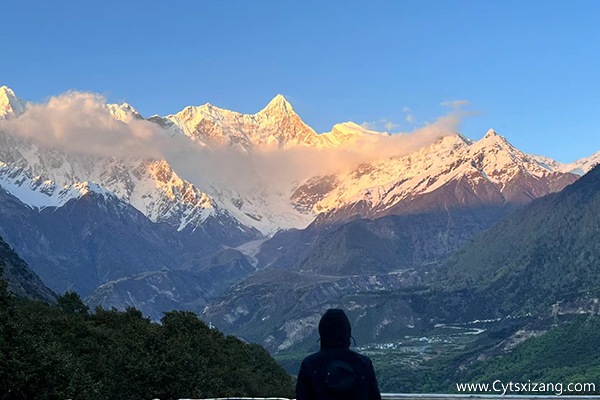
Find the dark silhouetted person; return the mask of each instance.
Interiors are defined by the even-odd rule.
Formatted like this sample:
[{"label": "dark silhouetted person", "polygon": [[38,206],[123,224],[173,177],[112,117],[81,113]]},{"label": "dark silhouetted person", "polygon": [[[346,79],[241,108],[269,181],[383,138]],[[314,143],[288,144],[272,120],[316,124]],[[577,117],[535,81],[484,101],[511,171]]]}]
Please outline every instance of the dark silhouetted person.
[{"label": "dark silhouetted person", "polygon": [[318,328],[320,339],[320,351],[306,357],[301,364],[296,386],[296,400],[377,400],[381,399],[373,366],[371,360],[367,357],[350,350],[351,325],[344,311],[340,309],[328,309],[320,320]]}]

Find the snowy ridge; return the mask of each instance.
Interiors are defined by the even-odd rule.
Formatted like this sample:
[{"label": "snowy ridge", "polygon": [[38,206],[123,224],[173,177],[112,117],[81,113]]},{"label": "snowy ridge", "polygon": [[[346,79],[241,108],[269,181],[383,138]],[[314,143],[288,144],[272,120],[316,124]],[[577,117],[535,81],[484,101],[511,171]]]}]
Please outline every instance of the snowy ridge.
[{"label": "snowy ridge", "polygon": [[338,146],[347,143],[351,143],[362,137],[369,136],[373,137],[390,136],[390,134],[386,132],[380,132],[367,129],[362,126],[350,121],[342,123],[334,125],[331,131],[323,133],[320,135],[327,139],[332,146]]},{"label": "snowy ridge", "polygon": [[118,159],[66,154],[58,150],[39,148],[33,143],[4,134],[0,134],[0,183],[5,189],[25,203],[35,208],[59,207],[67,202],[70,198],[79,197],[79,193],[73,192],[70,188],[78,188],[85,183],[95,192],[100,193],[108,192],[139,210],[154,222],[166,222],[182,230],[189,225],[194,228],[200,225],[210,216],[224,218],[231,222],[233,218],[224,210],[218,207],[208,195],[190,183],[180,178],[164,160],[145,160],[135,159],[127,161]]},{"label": "snowy ridge", "polygon": [[207,187],[207,192],[220,204],[234,217],[244,225],[253,227],[269,237],[278,231],[292,228],[303,229],[313,221],[315,216],[311,213],[302,213],[295,208],[289,197],[290,190],[282,191],[269,189],[268,187],[257,187],[253,190],[249,190],[242,193],[221,185],[214,184]]},{"label": "snowy ridge", "polygon": [[548,157],[536,155],[530,155],[530,157],[538,162],[542,166],[547,169],[552,171],[563,172],[571,172],[566,164],[561,163],[555,160]]},{"label": "snowy ridge", "polygon": [[566,165],[568,171],[579,175],[583,175],[588,172],[596,165],[600,162],[600,152],[595,152],[592,156],[580,159],[572,163]]},{"label": "snowy ridge", "polygon": [[209,217],[218,215],[227,216],[226,212],[218,207],[211,197],[177,175],[165,160],[141,162],[137,168],[137,174],[129,175],[135,183],[125,197],[129,203],[149,217],[154,222],[167,222],[176,226],[181,230],[190,225],[199,226]]},{"label": "snowy ridge", "polygon": [[473,188],[484,181],[490,183],[505,195],[510,195],[505,191],[509,183],[523,176],[529,176],[536,180],[548,178],[555,173],[553,169],[518,150],[492,129],[480,140],[474,143],[460,135],[446,136],[430,146],[403,157],[393,158],[378,163],[362,165],[352,171],[337,177],[337,186],[314,205],[313,210],[318,213],[328,212],[358,203],[367,204],[370,208],[382,211],[391,207],[406,199],[413,198],[418,195],[432,192],[451,182],[467,177]]},{"label": "snowy ridge", "polygon": [[43,209],[49,207],[61,207],[70,200],[80,198],[91,193],[102,195],[106,200],[115,196],[92,182],[80,182],[60,187],[51,180],[45,179],[39,176],[31,178],[25,171],[17,169],[12,169],[4,163],[0,162],[0,187],[14,196],[18,198],[22,202],[32,208]]},{"label": "snowy ridge", "polygon": [[[179,128],[179,133],[187,136],[198,142],[208,145],[228,145],[237,147],[241,150],[248,151],[256,146],[272,146],[282,148],[287,148],[295,146],[334,147],[342,143],[350,137],[351,133],[349,127],[342,132],[318,134],[301,120],[287,100],[281,95],[277,95],[268,105],[256,114],[244,114],[220,108],[207,103],[201,106],[190,106],[185,108],[180,112],[163,118],[156,116],[148,119],[168,129]],[[364,133],[368,130],[354,128],[352,133]]]},{"label": "snowy ridge", "polygon": [[594,166],[600,163],[600,152],[597,152],[589,157],[582,158],[571,163],[567,164],[560,163],[551,159],[547,157],[537,155],[533,156],[537,161],[546,165],[556,171],[561,172],[569,172],[580,176],[585,174],[591,170]]}]

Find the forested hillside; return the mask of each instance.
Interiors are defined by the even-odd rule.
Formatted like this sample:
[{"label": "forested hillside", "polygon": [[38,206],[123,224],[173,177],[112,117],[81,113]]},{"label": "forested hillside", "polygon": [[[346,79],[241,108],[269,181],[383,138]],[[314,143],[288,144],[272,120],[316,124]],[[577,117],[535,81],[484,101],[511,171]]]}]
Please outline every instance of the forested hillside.
[{"label": "forested hillside", "polygon": [[562,303],[561,307],[580,307],[579,303],[589,301],[592,307],[599,294],[600,280],[600,229],[600,167],[596,167],[579,180],[562,191],[537,200],[506,218],[462,247],[448,262],[445,268],[446,280],[450,287],[465,289],[474,291],[487,316],[502,316],[512,313],[522,314],[543,312],[547,313],[556,302]]},{"label": "forested hillside", "polygon": [[231,336],[226,336],[202,322],[193,313],[176,311],[165,314],[161,324],[152,323],[133,307],[123,312],[98,309],[92,315],[76,294],[70,292],[59,297],[56,305],[14,297],[8,293],[6,283],[0,280],[0,399],[149,399],[156,398],[167,399],[233,396],[289,396],[293,393],[292,380],[260,346],[247,344]]}]

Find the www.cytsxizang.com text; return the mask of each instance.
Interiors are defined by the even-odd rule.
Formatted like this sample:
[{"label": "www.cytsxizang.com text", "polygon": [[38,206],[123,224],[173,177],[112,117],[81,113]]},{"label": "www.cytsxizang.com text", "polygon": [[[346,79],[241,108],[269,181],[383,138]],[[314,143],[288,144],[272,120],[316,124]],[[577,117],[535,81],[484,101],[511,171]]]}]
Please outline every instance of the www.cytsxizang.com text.
[{"label": "www.cytsxizang.com text", "polygon": [[456,383],[457,392],[464,393],[499,393],[503,395],[514,393],[549,393],[557,395],[568,394],[596,394],[596,387],[595,383],[556,383],[534,382],[529,380],[525,382],[504,382],[500,380],[496,380],[491,383]]}]

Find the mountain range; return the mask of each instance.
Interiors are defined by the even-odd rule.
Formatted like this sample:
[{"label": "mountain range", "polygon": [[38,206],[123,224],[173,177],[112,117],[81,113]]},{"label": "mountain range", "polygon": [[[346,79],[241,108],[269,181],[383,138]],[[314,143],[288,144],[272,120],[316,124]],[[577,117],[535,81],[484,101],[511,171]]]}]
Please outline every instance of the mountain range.
[{"label": "mountain range", "polygon": [[[528,322],[530,316],[551,321],[562,315],[598,315],[599,279],[598,215],[600,192],[600,167],[596,167],[560,192],[545,196],[509,213],[489,227],[472,236],[436,262],[413,264],[406,256],[415,253],[404,236],[389,233],[401,227],[406,234],[415,228],[402,216],[390,216],[372,220],[359,220],[343,225],[326,236],[297,268],[270,269],[254,274],[204,309],[204,318],[237,334],[261,343],[273,352],[295,349],[310,349],[316,338],[316,325],[323,310],[332,307],[342,307],[348,311],[358,336],[368,343],[379,343],[399,340],[404,335],[414,336],[433,328],[438,324],[465,323],[469,321],[498,321],[522,318]],[[416,222],[422,233],[433,234],[434,230],[421,219]],[[439,236],[430,241],[436,245],[441,241]]]},{"label": "mountain range", "polygon": [[[75,289],[93,306],[125,308],[133,305],[154,319],[174,307],[195,311],[224,330],[264,344],[271,350],[285,349],[307,340],[317,318],[324,308],[344,304],[378,329],[368,331],[375,340],[414,324],[419,313],[410,311],[400,320],[377,306],[380,301],[390,305],[390,310],[411,309],[406,303],[396,304],[383,295],[427,283],[428,277],[469,240],[535,199],[563,190],[591,168],[600,153],[568,165],[540,156],[523,153],[492,129],[478,142],[447,130],[416,148],[398,148],[398,155],[384,155],[352,164],[346,161],[338,169],[296,171],[288,182],[279,170],[292,168],[285,163],[310,154],[325,157],[359,150],[367,143],[392,143],[397,136],[369,130],[350,122],[335,125],[330,132],[319,134],[302,121],[284,97],[278,94],[264,109],[250,116],[209,105],[187,107],[175,114],[145,118],[129,104],[94,104],[94,116],[119,135],[138,126],[158,137],[164,152],[124,154],[78,149],[40,139],[46,131],[22,132],[41,109],[52,117],[54,109],[20,100],[10,88],[0,87],[0,234],[55,293]],[[74,111],[73,120],[83,119]]]}]

